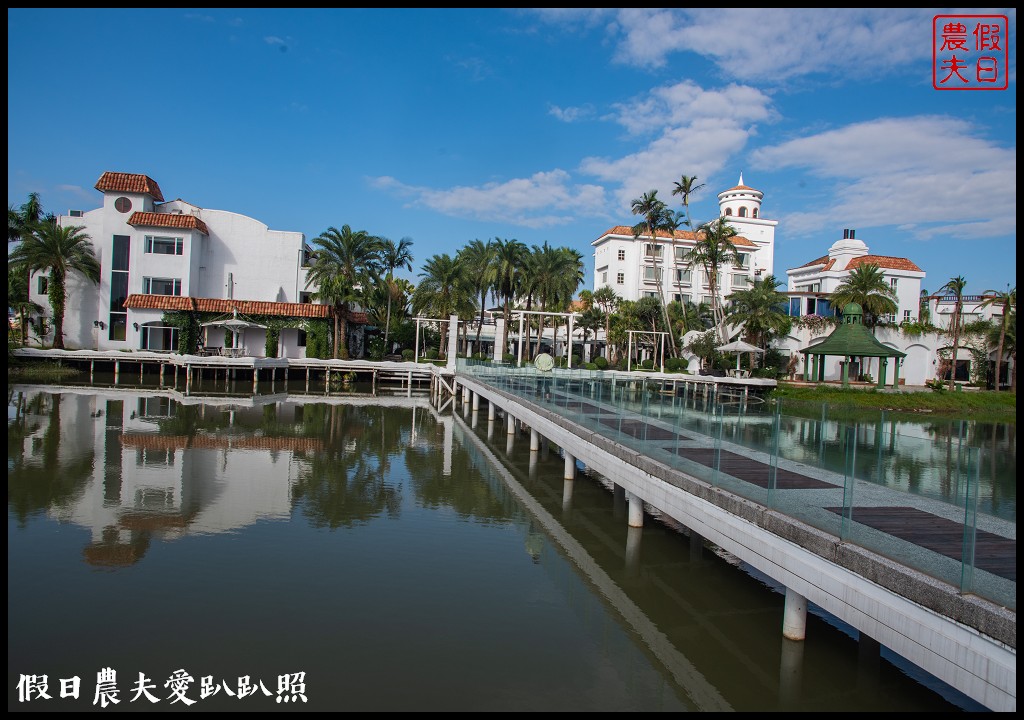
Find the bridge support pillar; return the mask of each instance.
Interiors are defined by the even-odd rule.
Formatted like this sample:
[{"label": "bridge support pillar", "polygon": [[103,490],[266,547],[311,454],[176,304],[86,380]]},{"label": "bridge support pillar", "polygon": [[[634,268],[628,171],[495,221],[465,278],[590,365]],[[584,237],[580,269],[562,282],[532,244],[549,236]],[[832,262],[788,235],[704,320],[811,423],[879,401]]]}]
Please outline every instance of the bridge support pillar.
[{"label": "bridge support pillar", "polygon": [[786,639],[801,641],[805,639],[806,629],[807,601],[804,597],[787,587],[785,599],[783,625],[783,634]]},{"label": "bridge support pillar", "polygon": [[488,422],[494,422],[496,418],[496,407],[494,403],[489,401],[488,404]]},{"label": "bridge support pillar", "polygon": [[563,476],[565,480],[574,480],[576,473],[576,458],[571,454],[563,450],[564,458],[564,472]]},{"label": "bridge support pillar", "polygon": [[628,502],[628,523],[629,527],[641,528],[643,525],[643,502],[640,497],[632,493],[627,492],[626,495]]},{"label": "bridge support pillar", "polygon": [[530,449],[531,453],[539,451],[540,447],[540,436],[539,432],[535,429],[531,427],[530,434]]},{"label": "bridge support pillar", "polygon": [[514,436],[515,432],[515,427],[516,421],[513,415],[507,411],[505,413],[506,418],[507,434],[510,436]]},{"label": "bridge support pillar", "polygon": [[562,505],[563,513],[567,513],[570,511],[574,485],[574,480],[567,478],[563,480],[563,490]]},{"label": "bridge support pillar", "polygon": [[473,392],[471,393],[472,411],[475,413],[479,411],[479,404],[480,398],[479,393]]}]

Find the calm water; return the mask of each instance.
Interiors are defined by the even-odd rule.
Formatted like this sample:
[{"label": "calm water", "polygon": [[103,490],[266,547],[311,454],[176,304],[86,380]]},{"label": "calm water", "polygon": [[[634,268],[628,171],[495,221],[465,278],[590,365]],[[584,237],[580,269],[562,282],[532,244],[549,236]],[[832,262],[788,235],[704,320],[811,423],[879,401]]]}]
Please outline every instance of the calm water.
[{"label": "calm water", "polygon": [[[8,601],[9,710],[92,710],[98,671],[113,668],[122,709],[176,710],[169,678],[182,669],[193,679],[184,692],[196,710],[234,710],[667,711],[689,710],[942,711],[977,707],[882,651],[880,657],[857,646],[854,633],[811,611],[804,643],[783,641],[781,589],[707,547],[692,546],[684,532],[649,517],[642,530],[628,531],[625,504],[601,478],[582,476],[565,495],[561,459],[554,450],[530,454],[528,436],[508,440],[502,427],[435,410],[421,397],[301,399],[285,396],[198,401],[128,390],[9,388]],[[18,703],[21,675],[47,675],[50,698]],[[61,679],[81,677],[80,698],[60,699]],[[141,672],[159,701],[132,700]],[[257,687],[254,696],[237,697],[240,677]],[[201,700],[204,677],[219,691]],[[277,704],[279,697],[305,696],[306,703]]]}]

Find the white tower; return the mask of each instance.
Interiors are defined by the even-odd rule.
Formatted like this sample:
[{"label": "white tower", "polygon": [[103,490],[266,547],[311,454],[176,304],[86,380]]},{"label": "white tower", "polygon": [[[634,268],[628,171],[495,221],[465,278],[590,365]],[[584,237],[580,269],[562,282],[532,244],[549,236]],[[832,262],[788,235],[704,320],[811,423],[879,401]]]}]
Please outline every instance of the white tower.
[{"label": "white tower", "polygon": [[752,257],[755,276],[762,278],[774,272],[774,237],[777,221],[766,220],[761,217],[762,192],[744,184],[741,172],[738,185],[719,193],[720,216],[726,218],[728,223],[736,230],[737,234],[755,243],[760,249]]}]

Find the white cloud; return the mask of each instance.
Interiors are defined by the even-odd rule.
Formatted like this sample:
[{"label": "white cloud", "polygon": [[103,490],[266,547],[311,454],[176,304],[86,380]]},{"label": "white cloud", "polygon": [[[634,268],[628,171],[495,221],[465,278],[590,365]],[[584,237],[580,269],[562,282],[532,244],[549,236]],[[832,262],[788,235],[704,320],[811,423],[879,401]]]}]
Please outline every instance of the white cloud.
[{"label": "white cloud", "polygon": [[671,204],[671,189],[684,173],[705,180],[721,170],[734,155],[743,151],[749,138],[756,133],[756,121],[770,121],[775,117],[770,98],[759,90],[734,84],[720,90],[705,90],[689,80],[672,85],[656,88],[645,97],[616,106],[613,119],[634,135],[646,134],[653,136],[646,146],[634,153],[618,158],[593,157],[584,159],[579,167],[581,171],[618,186],[615,196],[620,209],[628,211],[632,200],[653,189],[657,189],[662,199]]},{"label": "white cloud", "polygon": [[78,197],[85,200],[92,201],[96,200],[96,193],[80,186],[74,185],[62,184],[56,186],[56,190]]},{"label": "white cloud", "polygon": [[464,186],[442,189],[436,189],[404,184],[392,177],[377,177],[370,182],[376,187],[410,197],[412,204],[426,207],[449,216],[473,219],[506,222],[533,228],[547,227],[572,222],[580,215],[602,214],[606,201],[603,188],[595,185],[573,185],[567,172],[557,169],[549,172],[538,172],[528,178],[518,178],[502,182],[494,182],[475,187]]},{"label": "white cloud", "polygon": [[549,107],[549,114],[561,121],[567,123],[571,123],[586,119],[594,115],[594,110],[592,106],[587,105],[579,107],[561,107],[553,105]]},{"label": "white cloud", "polygon": [[968,122],[943,116],[920,116],[908,118],[885,118],[846,126],[757,150],[751,155],[756,167],[778,169],[803,168],[816,177],[833,184],[831,194],[837,200],[820,214],[802,213],[783,217],[788,231],[798,234],[811,232],[838,221],[853,227],[875,227],[900,224],[921,240],[944,234],[969,241],[1016,232],[1016,149],[1001,147],[986,139]]},{"label": "white cloud", "polygon": [[861,78],[883,69],[890,74],[902,68],[913,68],[931,58],[931,25],[934,9],[785,9],[771,8],[659,9],[629,8],[610,13],[540,13],[541,19],[571,28],[604,23],[606,31],[616,42],[615,61],[641,67],[663,67],[671,54],[687,51],[696,53],[713,60],[726,75],[744,81],[781,82],[794,77],[816,74],[833,75],[856,73]]}]

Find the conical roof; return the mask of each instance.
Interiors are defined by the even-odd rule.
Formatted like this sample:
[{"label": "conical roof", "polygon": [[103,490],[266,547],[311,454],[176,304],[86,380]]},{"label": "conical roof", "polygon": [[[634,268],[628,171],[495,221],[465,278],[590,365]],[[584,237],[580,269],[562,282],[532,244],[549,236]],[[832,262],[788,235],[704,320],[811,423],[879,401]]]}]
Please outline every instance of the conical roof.
[{"label": "conical roof", "polygon": [[844,321],[823,342],[804,348],[799,352],[820,355],[828,355],[850,357],[907,357],[905,353],[883,344],[874,337],[867,327],[861,324],[862,307],[856,303],[850,303],[843,309]]}]

